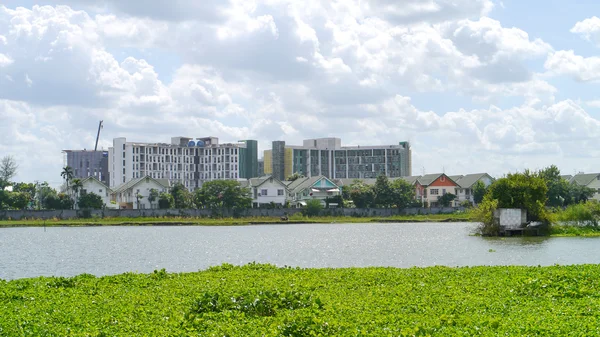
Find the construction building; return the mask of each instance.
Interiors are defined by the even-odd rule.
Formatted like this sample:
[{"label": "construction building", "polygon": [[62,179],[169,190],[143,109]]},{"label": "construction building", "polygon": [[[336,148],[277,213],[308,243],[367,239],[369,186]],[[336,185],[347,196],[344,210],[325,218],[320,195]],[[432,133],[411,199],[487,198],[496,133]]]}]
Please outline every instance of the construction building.
[{"label": "construction building", "polygon": [[240,141],[235,143],[228,143],[220,144],[218,138],[214,137],[195,138],[183,137],[172,137],[170,143],[152,143],[128,142],[126,138],[113,138],[113,144],[108,153],[108,166],[110,174],[110,187],[114,188],[131,180],[148,176],[156,179],[167,180],[172,187],[175,183],[181,183],[191,191],[200,187],[206,181],[226,179],[249,179],[257,176],[258,163],[257,152],[257,142],[253,140]]},{"label": "construction building", "polygon": [[73,172],[73,178],[82,179],[86,179],[91,177],[95,178],[104,184],[110,187],[110,179],[108,159],[109,155],[107,151],[67,150],[62,151],[65,156],[65,162],[64,166],[68,166],[72,168]]}]

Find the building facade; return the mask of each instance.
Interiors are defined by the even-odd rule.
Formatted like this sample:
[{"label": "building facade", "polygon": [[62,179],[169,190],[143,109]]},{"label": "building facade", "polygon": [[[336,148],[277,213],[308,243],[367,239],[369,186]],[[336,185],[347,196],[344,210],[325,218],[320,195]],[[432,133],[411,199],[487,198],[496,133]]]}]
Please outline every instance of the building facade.
[{"label": "building facade", "polygon": [[86,179],[90,177],[94,177],[105,185],[110,186],[109,159],[109,151],[97,151],[75,150],[63,150],[63,154],[65,155],[65,166],[71,167],[73,171],[73,178]]},{"label": "building facade", "polygon": [[412,160],[410,142],[401,142],[397,145],[343,147],[339,138],[306,139],[301,146],[288,146],[282,141],[273,142],[273,148],[264,152],[264,166],[265,174],[271,174],[278,179],[283,180],[293,173],[297,173],[307,177],[324,176],[331,179],[364,179],[375,178],[382,174],[391,178],[409,176],[412,172]]},{"label": "building facade", "polygon": [[191,191],[202,186],[203,182],[222,179],[241,179],[243,174],[249,176],[256,173],[257,161],[257,148],[248,150],[248,145],[255,141],[246,141],[220,144],[217,137],[194,138],[182,137],[173,137],[170,143],[147,143],[129,142],[124,138],[115,138],[108,154],[108,163],[110,175],[110,187],[113,188],[131,180],[148,176],[154,179],[163,179],[168,181],[171,186],[177,183],[181,183]]}]

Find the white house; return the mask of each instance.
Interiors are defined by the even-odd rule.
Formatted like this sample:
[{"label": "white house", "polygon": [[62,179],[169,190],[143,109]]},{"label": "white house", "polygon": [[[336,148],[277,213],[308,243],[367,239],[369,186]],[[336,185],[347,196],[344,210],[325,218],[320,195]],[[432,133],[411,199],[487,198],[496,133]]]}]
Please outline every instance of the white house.
[{"label": "white house", "polygon": [[570,183],[574,183],[580,186],[584,186],[592,189],[596,191],[593,197],[594,200],[600,201],[600,173],[595,173],[589,174],[579,173],[571,178]]},{"label": "white house", "polygon": [[341,188],[331,180],[324,176],[317,176],[315,177],[310,177],[300,178],[292,182],[288,182],[288,188],[290,192],[291,202],[293,206],[300,207],[306,206],[306,201],[314,199],[320,200],[322,204],[325,204],[325,198],[336,196],[341,194]]},{"label": "white house", "polygon": [[463,201],[468,201],[474,204],[473,189],[476,183],[480,181],[487,187],[492,184],[494,180],[489,174],[485,173],[480,173],[476,174],[470,174],[463,176],[450,176],[451,179],[455,181],[458,185],[455,189],[454,193],[457,197],[455,201],[455,205],[460,205]]},{"label": "white house", "polygon": [[252,178],[241,182],[242,186],[247,187],[250,189],[251,196],[253,200],[252,202],[253,208],[264,207],[267,205],[276,205],[283,206],[286,204],[288,193],[288,188],[284,183],[270,175],[269,175],[258,178]]},{"label": "white house", "polygon": [[146,177],[136,178],[131,180],[119,186],[113,190],[112,197],[120,209],[146,209],[157,208],[158,200],[157,200],[152,203],[148,199],[151,189],[156,189],[159,193],[168,192],[169,184],[167,180],[153,178],[149,176],[144,176]]},{"label": "white house", "polygon": [[117,208],[111,204],[111,194],[112,192],[109,187],[100,181],[96,178],[92,176],[81,180],[82,186],[80,190],[80,195],[88,193],[93,193],[100,196],[106,208]]}]

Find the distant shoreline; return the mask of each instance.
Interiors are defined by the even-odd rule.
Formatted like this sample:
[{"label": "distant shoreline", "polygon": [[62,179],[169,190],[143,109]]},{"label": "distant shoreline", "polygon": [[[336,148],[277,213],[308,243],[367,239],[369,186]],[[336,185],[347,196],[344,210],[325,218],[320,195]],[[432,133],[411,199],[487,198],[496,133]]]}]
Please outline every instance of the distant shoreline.
[{"label": "distant shoreline", "polygon": [[37,227],[91,227],[114,226],[241,226],[264,225],[307,224],[320,224],[343,223],[351,224],[360,223],[430,223],[473,222],[472,218],[465,214],[455,215],[449,214],[443,215],[413,216],[400,216],[387,218],[367,217],[343,217],[339,216],[333,217],[295,218],[291,217],[288,221],[284,221],[277,217],[237,218],[183,218],[179,217],[167,218],[117,218],[77,219],[63,220],[59,219],[45,220],[32,219],[22,220],[0,220],[0,228]]}]

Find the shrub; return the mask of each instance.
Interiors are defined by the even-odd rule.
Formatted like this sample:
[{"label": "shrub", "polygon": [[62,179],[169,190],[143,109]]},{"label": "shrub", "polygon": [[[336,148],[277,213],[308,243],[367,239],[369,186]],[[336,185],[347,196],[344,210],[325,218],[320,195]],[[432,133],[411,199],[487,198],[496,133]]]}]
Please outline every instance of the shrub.
[{"label": "shrub", "polygon": [[304,215],[310,217],[314,217],[319,216],[321,212],[323,209],[323,205],[322,205],[320,200],[316,199],[311,199],[306,202],[306,206],[303,212]]}]

